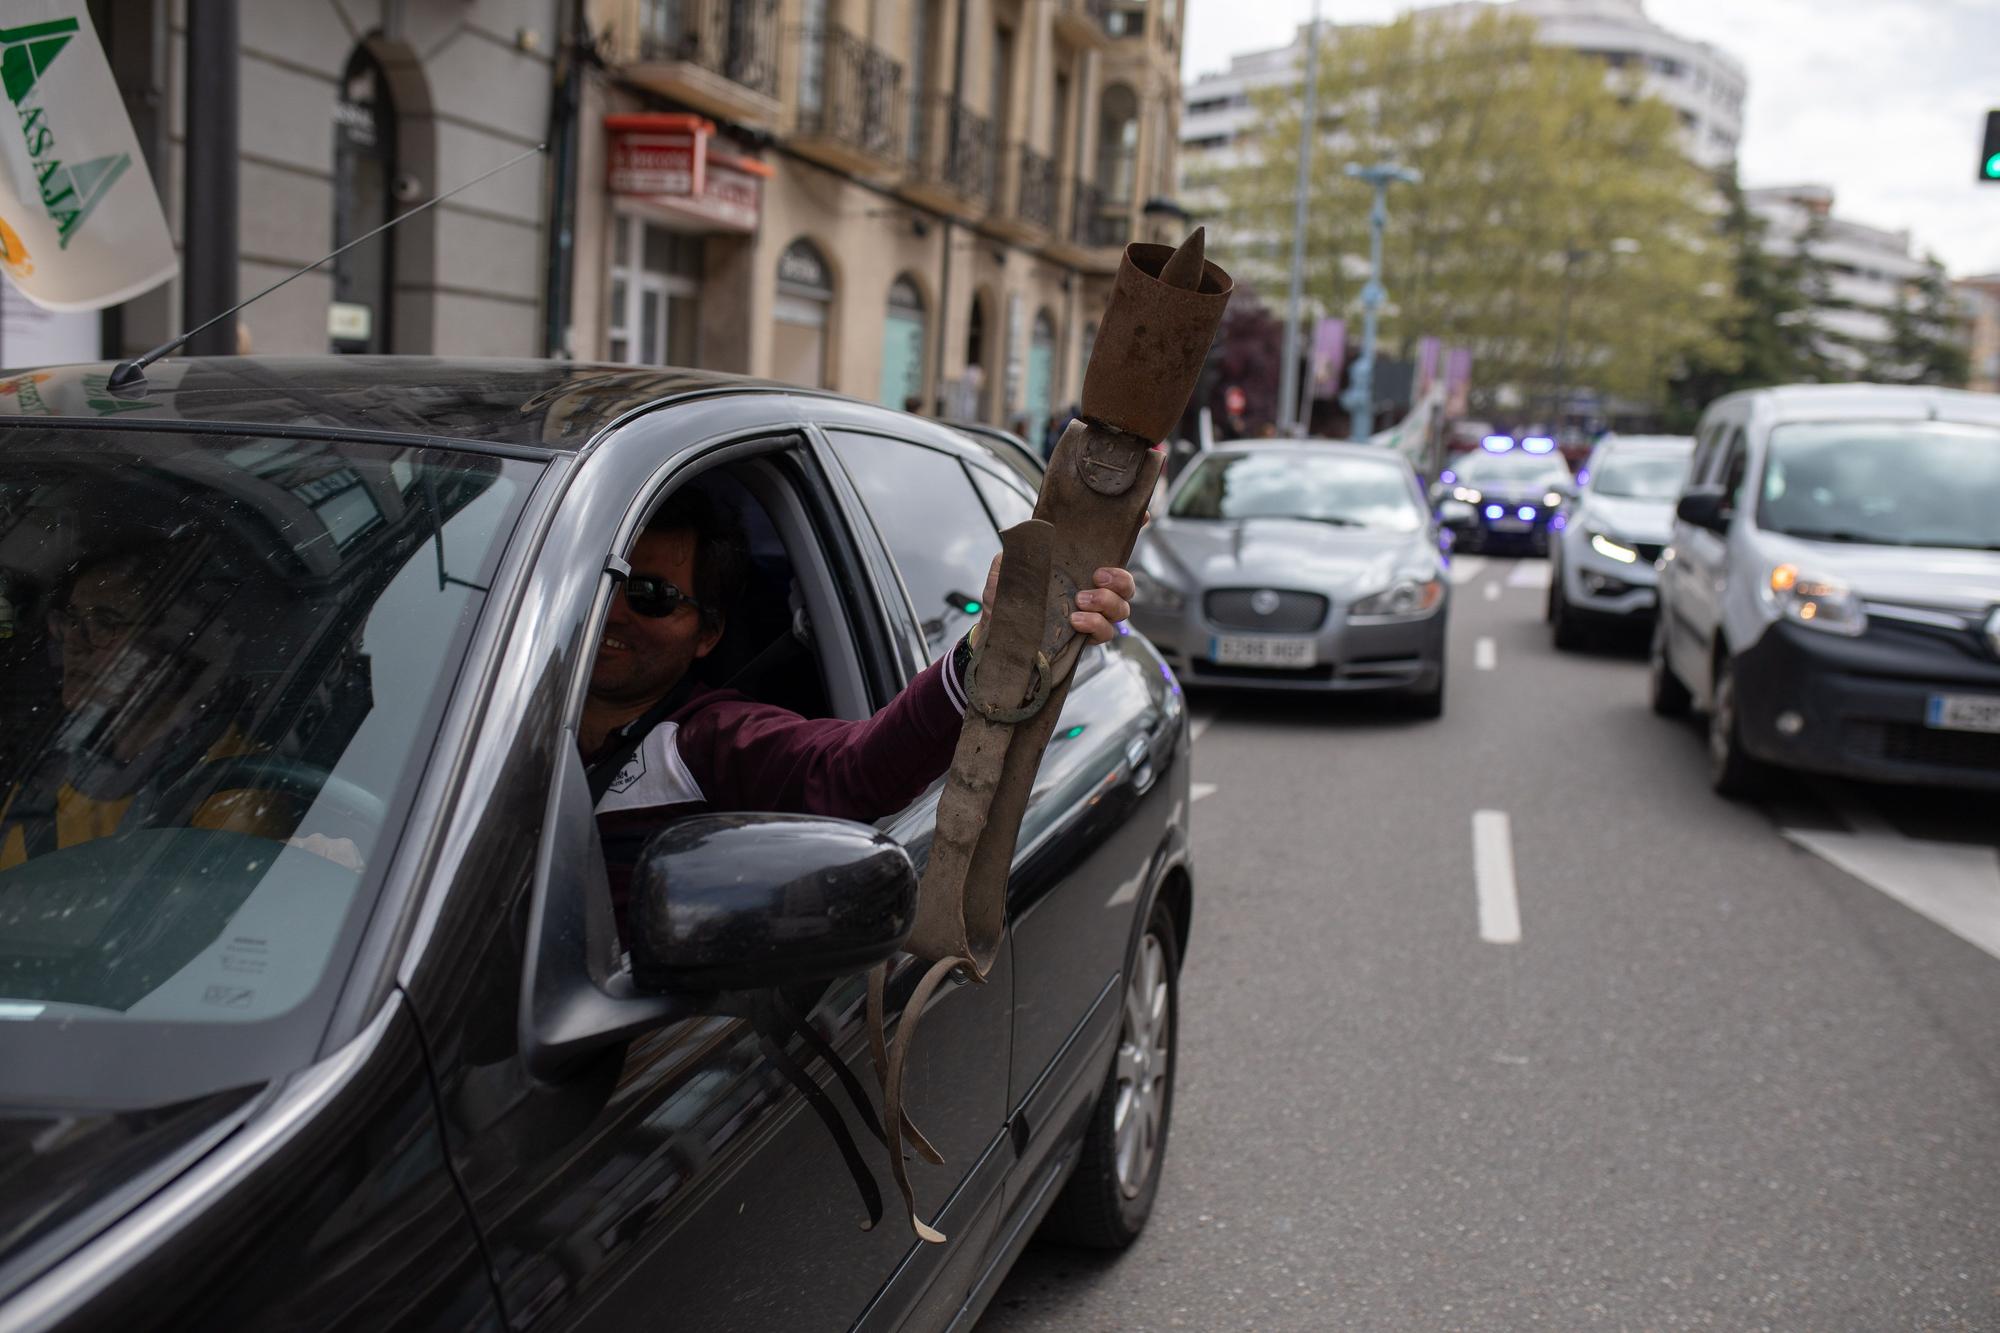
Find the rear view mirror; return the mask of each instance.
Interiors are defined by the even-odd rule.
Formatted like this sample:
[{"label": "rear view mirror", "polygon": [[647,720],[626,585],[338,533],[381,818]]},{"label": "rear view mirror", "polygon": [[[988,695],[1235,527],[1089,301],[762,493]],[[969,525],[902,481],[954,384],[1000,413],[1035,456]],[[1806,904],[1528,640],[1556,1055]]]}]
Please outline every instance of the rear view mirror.
[{"label": "rear view mirror", "polygon": [[1676,506],[1677,518],[1690,524],[1719,533],[1726,531],[1731,515],[1728,493],[1721,486],[1704,485],[1691,488],[1682,495]]},{"label": "rear view mirror", "polygon": [[907,851],[872,827],[840,820],[779,814],[717,814],[680,819],[648,842],[635,870],[630,908],[632,980],[647,992],[745,990],[854,973],[887,959],[902,945],[913,925],[918,881]]}]

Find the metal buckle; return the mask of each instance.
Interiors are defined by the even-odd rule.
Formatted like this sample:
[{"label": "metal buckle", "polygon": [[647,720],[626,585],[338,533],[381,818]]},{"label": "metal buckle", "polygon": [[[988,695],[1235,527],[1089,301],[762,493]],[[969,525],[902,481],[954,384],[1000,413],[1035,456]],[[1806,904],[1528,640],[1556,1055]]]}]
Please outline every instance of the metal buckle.
[{"label": "metal buckle", "polygon": [[1051,688],[1051,664],[1047,654],[1037,651],[1034,661],[1035,682],[1025,702],[1018,707],[1006,708],[980,702],[975,693],[975,681],[978,668],[985,654],[985,648],[973,651],[967,666],[963,682],[969,705],[989,722],[998,725],[1013,725],[1033,717],[1046,704]]}]

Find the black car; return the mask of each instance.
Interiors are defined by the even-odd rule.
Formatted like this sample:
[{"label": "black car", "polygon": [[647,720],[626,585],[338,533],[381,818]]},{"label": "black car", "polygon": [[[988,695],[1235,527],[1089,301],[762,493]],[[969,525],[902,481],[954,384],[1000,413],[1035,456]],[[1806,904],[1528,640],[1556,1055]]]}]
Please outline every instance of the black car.
[{"label": "black car", "polygon": [[780,386],[674,370],[387,358],[235,359],[156,364],[145,387],[113,394],[100,365],[0,380],[0,1328],[14,1329],[933,1328],[969,1326],[1044,1217],[1070,1238],[1114,1248],[1137,1236],[1157,1187],[1171,1104],[1177,971],[1189,931],[1188,726],[1177,683],[1139,635],[1088,650],[1039,776],[1013,865],[1007,939],[988,978],[937,992],[906,1078],[912,1118],[945,1160],[911,1165],[922,1212],[950,1240],[921,1244],[893,1208],[874,1228],[825,1115],[837,1116],[875,1181],[887,1162],[845,1089],[870,1090],[862,969],[890,956],[891,1030],[921,968],[900,954],[939,788],[874,828],[794,815],[699,815],[669,826],[649,846],[637,880],[646,968],[621,946],[574,728],[623,554],[653,506],[682,486],[703,487],[741,512],[750,537],[752,596],[707,667],[716,679],[810,715],[868,716],[963,632],[998,538],[1034,501],[1012,459],[937,423]]},{"label": "black car", "polygon": [[1564,459],[1545,438],[1537,441],[1536,451],[1498,435],[1480,449],[1452,459],[1432,490],[1441,522],[1451,531],[1454,550],[1548,554],[1551,528],[1565,499],[1573,493],[1573,478]]}]

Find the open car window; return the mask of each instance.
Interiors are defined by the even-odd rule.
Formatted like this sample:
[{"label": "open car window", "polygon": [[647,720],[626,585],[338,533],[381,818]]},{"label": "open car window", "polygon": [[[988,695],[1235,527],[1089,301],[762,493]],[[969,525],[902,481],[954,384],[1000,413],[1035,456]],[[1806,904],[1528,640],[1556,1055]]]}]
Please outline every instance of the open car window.
[{"label": "open car window", "polygon": [[87,1047],[96,1028],[237,1029],[238,1036],[181,1044],[176,1060],[214,1065],[198,1081],[219,1087],[270,1067],[270,1049],[249,1028],[317,1035],[313,1000],[328,1002],[344,971],[340,954],[372,901],[501,555],[540,465],[467,452],[350,442],[48,428],[0,437],[0,1019],[27,1025],[69,1023],[77,1077],[131,1080],[138,1072],[91,1060]]}]

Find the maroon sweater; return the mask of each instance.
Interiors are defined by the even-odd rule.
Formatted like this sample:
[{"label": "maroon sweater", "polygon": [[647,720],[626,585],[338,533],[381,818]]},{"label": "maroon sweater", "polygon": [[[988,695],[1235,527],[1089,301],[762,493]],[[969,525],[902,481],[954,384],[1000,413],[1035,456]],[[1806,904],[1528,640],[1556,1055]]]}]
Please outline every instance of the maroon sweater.
[{"label": "maroon sweater", "polygon": [[595,807],[621,926],[632,869],[646,840],[672,817],[711,810],[793,812],[871,822],[904,808],[950,766],[966,703],[952,653],[919,674],[885,707],[866,720],[812,719],[729,690],[702,688],[650,731]]}]

